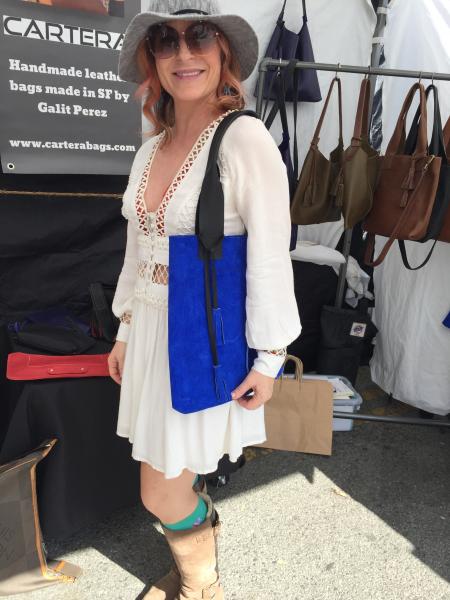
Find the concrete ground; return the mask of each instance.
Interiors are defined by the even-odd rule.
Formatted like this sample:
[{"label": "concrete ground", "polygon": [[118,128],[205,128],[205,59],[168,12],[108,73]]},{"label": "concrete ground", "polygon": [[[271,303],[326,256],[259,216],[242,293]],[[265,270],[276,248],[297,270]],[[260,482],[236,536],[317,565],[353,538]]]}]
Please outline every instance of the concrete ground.
[{"label": "concrete ground", "polygon": [[[227,600],[450,600],[450,429],[356,421],[352,432],[334,432],[332,457],[247,449],[247,465],[232,477],[229,485],[212,491],[223,525],[220,540],[220,565]],[[119,512],[64,541],[46,540],[49,556],[67,560],[82,567],[84,573],[75,584],[60,584],[25,595],[12,596],[16,600],[94,600],[139,600],[145,587],[168,570],[170,558],[165,542],[148,513],[140,506]],[[391,401],[372,383],[367,368],[361,370],[357,386],[364,399],[362,413],[417,415],[417,411],[399,402]]]}]

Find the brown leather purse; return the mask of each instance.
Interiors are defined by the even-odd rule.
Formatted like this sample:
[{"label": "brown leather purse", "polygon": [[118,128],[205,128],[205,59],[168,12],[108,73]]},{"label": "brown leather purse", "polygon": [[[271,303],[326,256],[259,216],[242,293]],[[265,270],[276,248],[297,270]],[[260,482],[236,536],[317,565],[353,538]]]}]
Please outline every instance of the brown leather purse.
[{"label": "brown leather purse", "polygon": [[370,79],[364,78],[361,85],[353,135],[350,146],[344,151],[343,169],[342,178],[344,190],[342,214],[344,218],[344,225],[345,229],[352,228],[366,217],[372,207],[374,193],[379,173],[380,161],[379,153],[370,145],[368,132],[369,124],[368,114],[369,108],[371,86]]},{"label": "brown leather purse", "polygon": [[[374,267],[381,264],[395,240],[420,240],[426,233],[435,199],[442,159],[428,154],[427,125],[427,106],[424,86],[420,83],[415,83],[407,94],[393,135],[386,150],[386,155],[381,158],[380,176],[374,197],[373,207],[363,224],[363,229],[369,233],[365,259],[366,264]],[[406,118],[413,99],[418,90],[420,95],[420,121],[416,146],[412,155],[404,154],[406,138],[405,128]],[[381,235],[389,238],[378,257],[372,261],[376,235]]]},{"label": "brown leather purse", "polygon": [[[304,225],[321,223],[340,220],[342,211],[343,191],[343,185],[341,179],[341,172],[343,156],[342,111],[342,100],[341,81],[336,76],[331,82],[327,97],[299,178],[292,202],[291,209],[291,221],[297,225]],[[328,159],[318,150],[319,137],[325,115],[327,111],[333,88],[336,81],[338,85],[339,119],[339,139],[337,147],[333,150]]]}]

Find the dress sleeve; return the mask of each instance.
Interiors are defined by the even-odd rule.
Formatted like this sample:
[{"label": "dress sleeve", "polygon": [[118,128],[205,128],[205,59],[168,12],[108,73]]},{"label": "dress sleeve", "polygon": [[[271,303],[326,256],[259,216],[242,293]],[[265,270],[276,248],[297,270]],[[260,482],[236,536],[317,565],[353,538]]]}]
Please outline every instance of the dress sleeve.
[{"label": "dress sleeve", "polygon": [[128,180],[128,184],[124,193],[121,210],[122,215],[128,220],[127,229],[127,240],[123,266],[117,282],[116,290],[112,305],[112,312],[120,321],[116,341],[120,341],[127,342],[129,334],[132,315],[132,310],[135,286],[137,274],[137,265],[138,259],[137,240],[138,232],[133,223],[132,205],[135,199],[132,195],[135,193],[136,185],[141,176],[146,157],[149,151],[150,145],[154,141],[150,140],[140,146],[133,160]]},{"label": "dress sleeve", "polygon": [[134,291],[137,274],[137,229],[133,226],[132,221],[128,221],[127,228],[127,239],[123,266],[117,282],[116,290],[112,305],[112,311],[115,316],[120,319],[120,323],[115,341],[127,342],[130,328],[134,295]]},{"label": "dress sleeve", "polygon": [[223,145],[226,168],[224,174],[238,213],[247,231],[247,258],[246,337],[249,347],[258,350],[258,356],[252,368],[272,377],[276,376],[284,361],[286,347],[300,335],[301,327],[294,290],[293,272],[289,248],[291,232],[291,224],[289,204],[289,188],[286,168],[274,140],[262,122],[254,117],[244,116],[231,125],[224,138]]}]

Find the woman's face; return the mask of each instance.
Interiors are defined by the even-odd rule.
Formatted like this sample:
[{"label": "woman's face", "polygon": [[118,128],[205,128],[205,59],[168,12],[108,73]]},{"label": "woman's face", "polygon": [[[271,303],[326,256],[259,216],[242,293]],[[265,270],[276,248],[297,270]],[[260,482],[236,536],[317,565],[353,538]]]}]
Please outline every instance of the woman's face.
[{"label": "woman's face", "polygon": [[199,54],[191,53],[186,44],[185,39],[181,35],[193,21],[175,20],[167,24],[178,31],[180,35],[180,47],[178,53],[169,58],[155,58],[156,69],[162,86],[173,98],[175,102],[198,102],[215,94],[221,77],[221,51],[217,41],[206,54]]}]

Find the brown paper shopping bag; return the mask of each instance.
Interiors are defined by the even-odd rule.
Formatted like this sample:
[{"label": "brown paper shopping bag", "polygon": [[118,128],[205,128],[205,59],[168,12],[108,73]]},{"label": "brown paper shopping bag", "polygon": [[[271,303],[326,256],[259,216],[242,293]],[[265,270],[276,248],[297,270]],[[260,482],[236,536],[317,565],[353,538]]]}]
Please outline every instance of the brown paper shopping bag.
[{"label": "brown paper shopping bag", "polygon": [[331,455],[332,449],[333,397],[333,387],[328,381],[320,380],[302,380],[303,366],[300,360],[295,356],[287,355],[284,365],[290,360],[295,361],[296,367],[294,378],[281,377],[275,381],[273,396],[264,406],[267,441],[257,446],[267,448],[325,455]]}]

